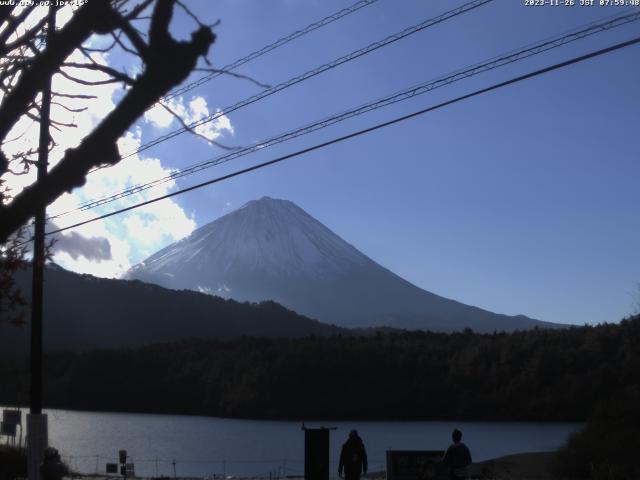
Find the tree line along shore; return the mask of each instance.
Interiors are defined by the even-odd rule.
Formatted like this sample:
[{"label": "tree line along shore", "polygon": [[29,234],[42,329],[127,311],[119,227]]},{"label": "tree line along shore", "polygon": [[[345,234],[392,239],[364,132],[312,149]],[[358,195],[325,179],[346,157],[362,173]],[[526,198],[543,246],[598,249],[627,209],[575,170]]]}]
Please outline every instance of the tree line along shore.
[{"label": "tree line along shore", "polygon": [[[226,342],[191,340],[128,349],[49,353],[45,356],[44,389],[46,406],[54,408],[184,414],[253,418],[291,419],[310,418],[415,420],[481,420],[584,421],[600,407],[631,395],[640,385],[640,315],[615,324],[576,327],[560,330],[534,330],[511,333],[476,334],[468,330],[460,333],[396,332],[358,336],[310,337],[299,339],[243,338]],[[0,403],[15,404],[28,393],[27,358],[12,355],[0,361]]]},{"label": "tree line along shore", "polygon": [[[190,340],[125,349],[50,353],[45,355],[44,388],[45,405],[51,408],[181,414],[273,419],[327,418],[334,419],[544,421],[585,421],[585,428],[570,437],[564,447],[552,457],[551,467],[561,478],[640,478],[640,437],[636,431],[640,415],[640,315],[616,323],[551,330],[536,329],[511,333],[477,334],[469,330],[457,333],[408,332],[375,332],[359,336],[310,337],[297,339],[242,338],[230,341]],[[0,362],[0,403],[21,404],[28,387],[27,359],[23,356],[4,356]]]}]

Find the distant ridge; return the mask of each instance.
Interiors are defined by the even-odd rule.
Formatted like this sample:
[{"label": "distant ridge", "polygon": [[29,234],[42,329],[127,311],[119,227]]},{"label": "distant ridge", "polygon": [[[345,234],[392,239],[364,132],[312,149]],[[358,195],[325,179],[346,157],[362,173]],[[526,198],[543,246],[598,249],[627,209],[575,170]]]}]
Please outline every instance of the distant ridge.
[{"label": "distant ridge", "polygon": [[[61,350],[82,351],[103,348],[137,347],[160,342],[171,342],[193,338],[215,340],[226,340],[247,336],[274,338],[294,338],[312,335],[327,336],[348,332],[340,328],[322,324],[291,311],[273,302],[258,304],[247,304],[190,291],[176,291],[140,282],[100,278],[70,272],[56,265],[45,268],[44,328],[45,347],[46,351]],[[20,328],[3,325],[0,335],[0,354],[28,353],[29,329],[28,324]],[[19,273],[18,282],[26,298],[30,298],[30,270]]]},{"label": "distant ridge", "polygon": [[559,325],[532,319],[522,315],[510,316],[494,313],[445,298],[419,288],[376,263],[290,201],[265,197],[249,202],[240,208],[196,230],[188,237],[161,250],[128,271],[124,278],[137,279],[175,289],[189,289],[244,301],[273,300],[304,315],[329,323],[351,328],[386,326],[396,328],[454,331],[470,328],[478,332],[509,331],[539,327],[555,328]]}]

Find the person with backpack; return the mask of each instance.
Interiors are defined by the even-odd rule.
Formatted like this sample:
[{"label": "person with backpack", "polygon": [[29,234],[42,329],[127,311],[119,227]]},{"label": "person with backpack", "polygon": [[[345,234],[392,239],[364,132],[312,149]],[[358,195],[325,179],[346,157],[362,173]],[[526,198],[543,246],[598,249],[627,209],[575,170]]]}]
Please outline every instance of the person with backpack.
[{"label": "person with backpack", "polygon": [[345,480],[359,480],[362,473],[366,474],[368,467],[366,450],[363,442],[356,430],[351,430],[348,439],[343,445],[341,451],[338,470],[339,477],[341,478],[344,470]]}]

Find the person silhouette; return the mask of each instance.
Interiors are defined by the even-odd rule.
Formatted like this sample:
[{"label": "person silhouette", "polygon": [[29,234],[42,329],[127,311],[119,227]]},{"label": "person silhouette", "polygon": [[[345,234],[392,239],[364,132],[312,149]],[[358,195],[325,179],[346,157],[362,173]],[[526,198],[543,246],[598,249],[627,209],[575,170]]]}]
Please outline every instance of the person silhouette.
[{"label": "person silhouette", "polygon": [[453,443],[447,449],[441,462],[449,469],[449,476],[451,480],[461,480],[467,477],[466,467],[472,462],[470,452],[467,446],[461,442],[462,436],[462,432],[455,428],[452,433],[452,437]]},{"label": "person silhouette", "polygon": [[342,447],[339,461],[338,474],[341,478],[344,469],[345,480],[359,480],[361,473],[366,474],[368,467],[366,450],[363,442],[356,430],[351,430],[348,438]]},{"label": "person silhouette", "polygon": [[60,480],[65,476],[69,474],[69,469],[61,460],[58,450],[52,447],[47,447],[44,452],[44,458],[40,468],[41,474],[43,480]]}]

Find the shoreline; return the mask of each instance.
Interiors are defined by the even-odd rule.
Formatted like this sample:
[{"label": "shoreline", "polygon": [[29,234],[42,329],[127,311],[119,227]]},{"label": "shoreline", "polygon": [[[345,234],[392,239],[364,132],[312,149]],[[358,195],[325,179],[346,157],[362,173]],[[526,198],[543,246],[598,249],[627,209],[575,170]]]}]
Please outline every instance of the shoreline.
[{"label": "shoreline", "polygon": [[[555,452],[526,452],[508,455],[471,464],[467,470],[468,478],[479,480],[496,480],[500,479],[521,480],[552,480],[550,468]],[[170,476],[152,477],[142,476],[130,477],[131,480],[149,480],[158,478],[180,480],[263,480],[267,478],[271,480],[301,480],[305,477],[298,475],[291,475],[283,476],[271,475],[253,476],[220,475],[208,476],[182,476],[174,477]],[[107,475],[103,474],[74,472],[75,473],[65,478],[85,480],[95,479],[114,480],[120,480],[124,477],[117,475]],[[378,470],[362,476],[363,480],[377,480],[386,479],[386,470]],[[337,479],[333,475],[330,480]]]},{"label": "shoreline", "polygon": [[[552,459],[555,453],[556,452],[526,452],[504,456],[471,464],[468,468],[468,478],[480,480],[497,480],[501,479],[518,480],[552,480],[550,469]],[[215,479],[222,480],[262,480],[268,478],[272,480],[303,480],[305,476],[291,475],[275,477],[267,476],[236,476],[230,475],[225,477],[220,476],[196,477],[177,477],[173,480],[211,480]],[[113,480],[118,480],[123,478],[117,475],[85,474],[79,474],[69,478],[92,480],[98,479]],[[386,471],[382,470],[368,473],[360,478],[368,480],[377,480],[386,479]],[[174,477],[162,476],[160,477],[129,477],[133,480],[150,480],[155,478],[170,479]],[[338,478],[330,475],[330,480]]]},{"label": "shoreline", "polygon": [[[301,424],[326,424],[332,422],[377,422],[382,423],[387,422],[412,424],[416,422],[443,423],[449,424],[459,422],[478,424],[488,423],[497,424],[585,424],[587,419],[511,419],[507,418],[493,419],[442,418],[430,418],[426,417],[410,418],[396,418],[392,417],[364,418],[354,417],[342,418],[338,417],[314,418],[283,417],[273,416],[269,417],[255,416],[228,416],[208,415],[204,413],[154,411],[132,410],[126,410],[75,407],[53,406],[43,405],[43,413],[48,413],[44,410],[53,411],[67,411],[71,412],[126,415],[165,416],[176,416],[198,418],[245,421],[284,422],[297,422]],[[0,402],[0,409],[20,409],[26,414],[29,409],[29,405],[19,405],[9,402]]]}]

